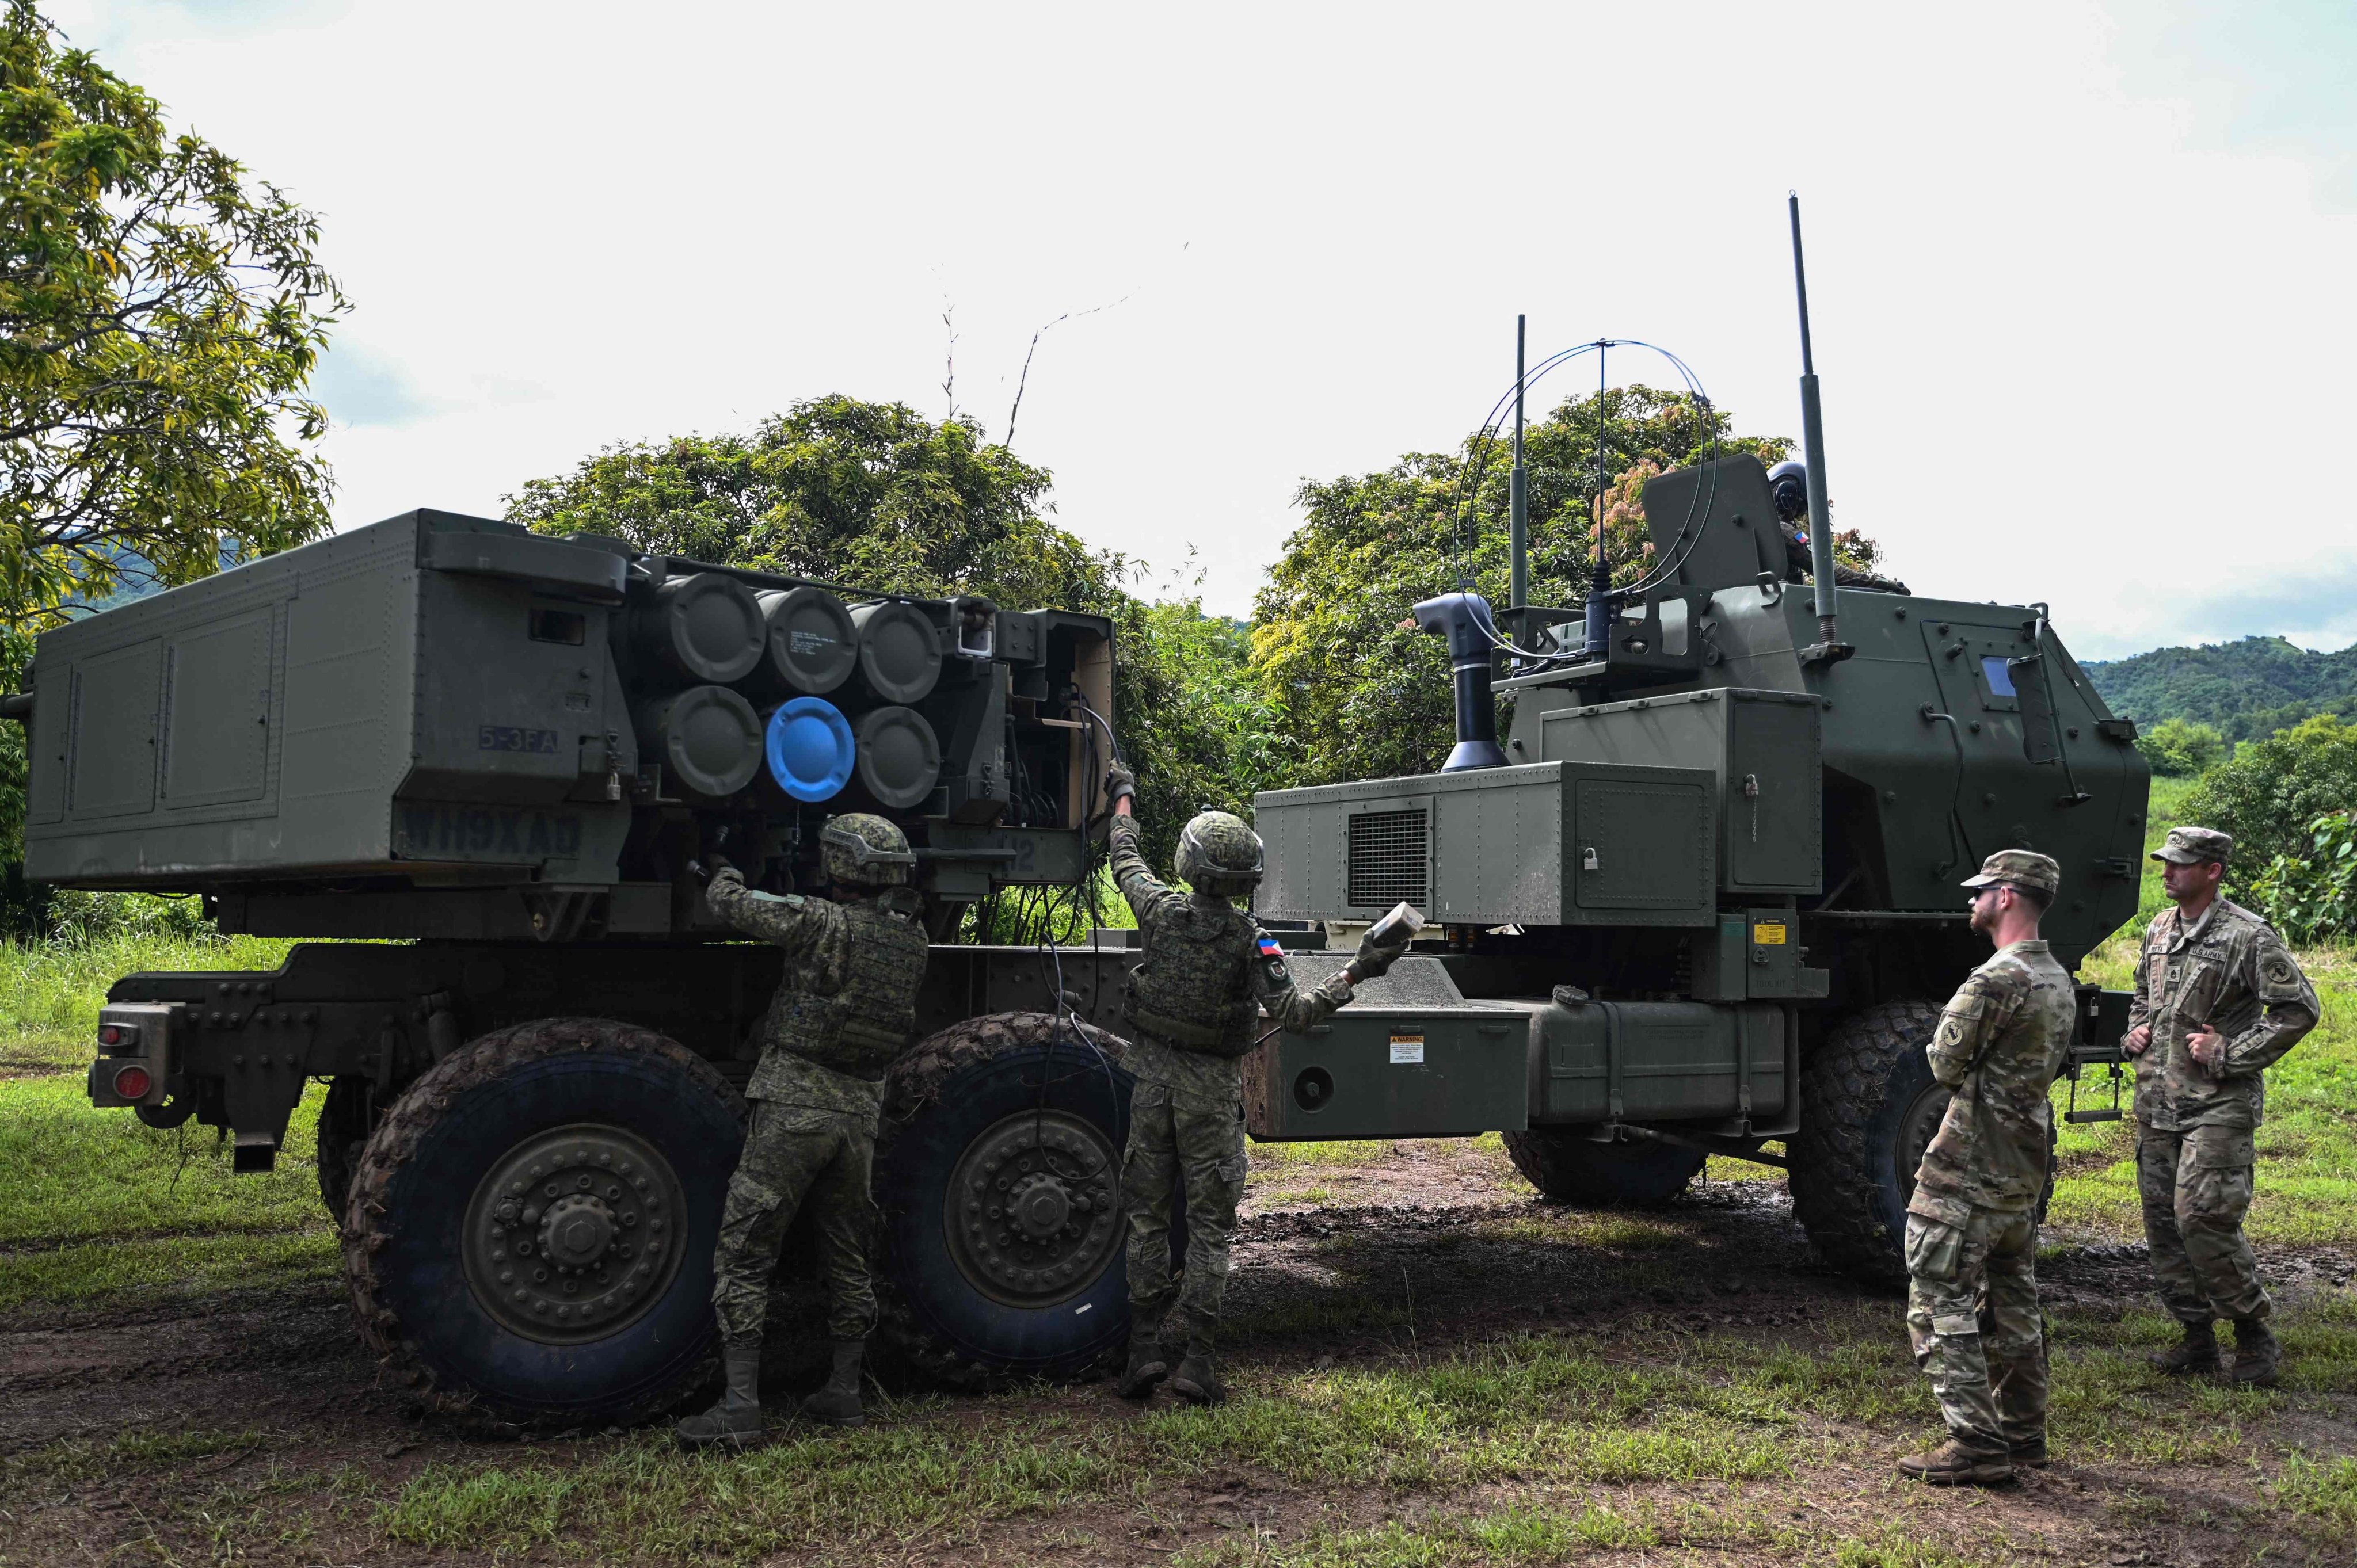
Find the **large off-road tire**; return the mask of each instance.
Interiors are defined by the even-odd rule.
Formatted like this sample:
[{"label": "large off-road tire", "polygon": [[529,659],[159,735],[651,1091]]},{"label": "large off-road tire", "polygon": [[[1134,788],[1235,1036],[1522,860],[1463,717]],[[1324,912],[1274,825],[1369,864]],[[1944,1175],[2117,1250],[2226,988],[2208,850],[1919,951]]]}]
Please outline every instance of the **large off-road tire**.
[{"label": "large off-road tire", "polygon": [[1041,1013],[1007,1013],[968,1019],[928,1037],[893,1066],[877,1159],[877,1198],[883,1208],[883,1330],[919,1371],[952,1387],[973,1388],[1025,1378],[1079,1380],[1098,1374],[1124,1349],[1128,1316],[1119,1173],[1132,1080],[1120,1063],[1125,1044],[1114,1036]]},{"label": "large off-road tire", "polygon": [[[1788,1144],[1795,1215],[1821,1253],[1864,1282],[1894,1285],[1906,1283],[1903,1246],[1907,1210],[1923,1154],[1938,1130],[1953,1093],[1932,1078],[1925,1050],[1939,1025],[1941,1009],[1925,1002],[1882,1003],[1836,1020],[1802,1071],[1801,1132]],[[2049,1176],[2035,1209],[2041,1223],[2052,1193],[2055,1129],[2049,1126]]]},{"label": "large off-road tire", "polygon": [[725,1189],[743,1143],[742,1104],[710,1065],[662,1036],[608,1020],[550,1019],[497,1031],[455,1052],[408,1088],[369,1138],[356,1171],[344,1223],[345,1268],[361,1330],[392,1374],[442,1408],[480,1407],[511,1419],[630,1422],[666,1411],[707,1377],[716,1332],[710,1305],[713,1255]]},{"label": "large off-road tire", "polygon": [[1585,1208],[1648,1208],[1665,1205],[1684,1191],[1708,1158],[1704,1152],[1653,1141],[1605,1144],[1552,1128],[1541,1127],[1502,1134],[1508,1152],[1517,1169],[1549,1199]]},{"label": "large off-road tire", "polygon": [[331,1218],[341,1227],[348,1208],[351,1181],[372,1126],[371,1080],[364,1076],[349,1074],[335,1077],[325,1098],[317,1128],[317,1175],[322,1199]]}]

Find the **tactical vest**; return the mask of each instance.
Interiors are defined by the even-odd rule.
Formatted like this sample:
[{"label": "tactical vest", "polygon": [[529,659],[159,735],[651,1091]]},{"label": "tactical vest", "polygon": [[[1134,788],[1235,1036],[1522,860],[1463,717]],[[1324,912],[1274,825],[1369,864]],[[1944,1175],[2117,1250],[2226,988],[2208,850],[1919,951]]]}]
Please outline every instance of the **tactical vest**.
[{"label": "tactical vest", "polygon": [[1218,1057],[1240,1057],[1251,1049],[1258,1007],[1249,993],[1247,961],[1254,950],[1255,927],[1251,916],[1226,905],[1212,906],[1198,898],[1170,909],[1148,934],[1146,959],[1131,971],[1125,1015],[1134,1025],[1179,1047]]},{"label": "tactical vest", "polygon": [[842,907],[846,924],[840,987],[826,994],[814,990],[807,974],[794,1003],[783,1042],[798,1056],[848,1076],[877,1080],[907,1047],[915,1032],[916,1003],[929,955],[929,940],[914,915],[915,896],[895,888],[875,899],[848,902]]}]

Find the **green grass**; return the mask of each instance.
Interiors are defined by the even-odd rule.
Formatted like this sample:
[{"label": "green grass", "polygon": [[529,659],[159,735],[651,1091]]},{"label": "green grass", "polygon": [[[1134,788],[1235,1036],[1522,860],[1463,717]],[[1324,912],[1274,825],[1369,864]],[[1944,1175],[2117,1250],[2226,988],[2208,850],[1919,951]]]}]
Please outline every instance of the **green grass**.
[{"label": "green grass", "polygon": [[340,1269],[337,1242],[316,1185],[316,1122],[325,1090],[314,1083],[295,1112],[276,1169],[264,1175],[233,1176],[227,1149],[210,1130],[191,1123],[167,1132],[145,1126],[128,1111],[91,1107],[79,1076],[59,1074],[0,1081],[0,1310],[32,1303],[79,1304],[103,1298],[201,1294],[232,1286],[272,1285],[328,1277]]},{"label": "green grass", "polygon": [[0,943],[0,1077],[30,1070],[78,1069],[90,1059],[98,1015],[108,987],[123,975],[145,970],[275,970],[292,942],[248,937],[196,939],[149,935],[112,937],[91,942]]}]

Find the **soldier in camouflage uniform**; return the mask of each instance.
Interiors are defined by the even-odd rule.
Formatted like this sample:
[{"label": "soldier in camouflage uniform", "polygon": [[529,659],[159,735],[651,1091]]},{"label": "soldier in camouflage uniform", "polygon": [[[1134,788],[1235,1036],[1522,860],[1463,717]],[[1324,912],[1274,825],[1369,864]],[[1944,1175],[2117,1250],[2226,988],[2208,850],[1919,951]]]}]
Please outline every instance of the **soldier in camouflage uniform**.
[{"label": "soldier in camouflage uniform", "polygon": [[2222,1315],[2236,1324],[2235,1381],[2265,1385],[2276,1381],[2281,1349],[2266,1323],[2272,1308],[2241,1229],[2253,1192],[2255,1129],[2264,1115],[2264,1069],[2287,1052],[2319,1020],[2316,993],[2275,931],[2257,916],[2216,894],[2233,839],[2212,829],[2173,828],[2153,857],[2163,862],[2164,886],[2177,907],[2158,915],[2147,930],[2137,964],[2126,1050],[2137,1058],[2136,1099],[2139,1187],[2149,1250],[2164,1305],[2184,1326],[2184,1342],[2155,1359],[2169,1372],[2211,1371],[2221,1364],[2212,1320]]},{"label": "soldier in camouflage uniform", "polygon": [[[1813,568],[1811,546],[1805,531],[1809,524],[1806,466],[1794,460],[1778,464],[1769,476],[1785,551],[1787,581],[1795,585],[1808,582]],[[1911,594],[1905,583],[1858,570],[1836,561],[1835,571],[1836,586],[1852,586],[1900,595]]]},{"label": "soldier in camouflage uniform", "polygon": [[[1241,820],[1226,812],[1206,811],[1188,822],[1176,855],[1176,870],[1194,891],[1177,891],[1155,877],[1139,852],[1139,831],[1131,811],[1136,783],[1126,768],[1114,768],[1106,783],[1114,806],[1112,870],[1142,930],[1144,958],[1132,973],[1128,1015],[1133,1042],[1126,1062],[1135,1079],[1123,1173],[1132,1329],[1127,1364],[1117,1384],[1123,1397],[1144,1398],[1168,1375],[1174,1391],[1191,1402],[1212,1403],[1225,1398],[1211,1355],[1246,1167],[1240,1062],[1265,1026],[1305,1030],[1351,999],[1353,983],[1385,972],[1405,947],[1363,943],[1351,963],[1310,993],[1295,987],[1275,940],[1231,901],[1256,886],[1262,871],[1262,843]],[[1187,1246],[1178,1280],[1172,1280],[1170,1233],[1173,1188],[1184,1181]]]},{"label": "soldier in camouflage uniform", "polygon": [[2015,1466],[2046,1464],[2047,1357],[2034,1273],[2038,1202],[2050,1176],[2050,1086],[2065,1063],[2077,1012],[2073,982],[2039,936],[2039,921],[2060,885],[2057,862],[2028,850],[1994,854],[1964,886],[1974,888],[1972,922],[1997,949],[1949,1001],[1927,1053],[1934,1078],[1955,1091],[1916,1175],[1904,1240],[1910,1288],[1908,1320],[1915,1358],[1931,1377],[1950,1436],[1939,1448],[1899,1460],[1900,1473],[1933,1484],[1992,1484],[2011,1478]]},{"label": "soldier in camouflage uniform", "polygon": [[929,954],[919,895],[908,886],[916,860],[899,829],[878,816],[855,813],[834,817],[821,831],[821,856],[834,899],[754,892],[726,860],[711,861],[706,898],[714,912],[745,933],[768,940],[785,950],[785,972],[763,1025],[763,1051],[745,1093],[754,1105],[751,1127],[726,1195],[715,1261],[715,1305],[722,1337],[727,1391],[713,1409],[679,1423],[683,1444],[746,1446],[765,1432],[758,1397],[759,1354],[770,1281],[785,1232],[806,1201],[816,1219],[828,1297],[833,1374],[800,1408],[802,1414],[828,1424],[862,1425],[860,1363],[877,1310],[866,1263],[875,1215],[869,1181],[887,1069],[914,1033],[916,1000]]}]

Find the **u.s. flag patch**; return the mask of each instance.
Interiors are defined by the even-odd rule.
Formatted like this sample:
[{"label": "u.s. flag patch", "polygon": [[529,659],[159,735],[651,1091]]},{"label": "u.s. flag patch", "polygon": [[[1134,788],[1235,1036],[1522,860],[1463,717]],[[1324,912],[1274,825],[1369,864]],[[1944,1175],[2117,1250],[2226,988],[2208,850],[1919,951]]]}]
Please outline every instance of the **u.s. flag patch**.
[{"label": "u.s. flag patch", "polygon": [[1281,958],[1282,950],[1278,941],[1273,937],[1264,935],[1259,938],[1258,946],[1260,954],[1266,958]]}]

